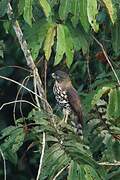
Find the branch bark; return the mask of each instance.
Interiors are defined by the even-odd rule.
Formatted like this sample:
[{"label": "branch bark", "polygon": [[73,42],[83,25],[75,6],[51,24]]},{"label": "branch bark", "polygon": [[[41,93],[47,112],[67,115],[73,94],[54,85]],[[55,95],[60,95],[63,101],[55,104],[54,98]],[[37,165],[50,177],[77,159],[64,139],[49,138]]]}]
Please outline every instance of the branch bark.
[{"label": "branch bark", "polygon": [[[13,10],[10,3],[8,5],[8,10],[7,12],[9,20],[12,22],[13,28],[18,39],[20,45],[25,57],[27,64],[31,71],[34,77],[34,79],[36,82],[36,88],[38,93],[41,98],[40,106],[41,105],[43,109],[50,113],[52,113],[52,109],[47,101],[45,97],[45,93],[43,87],[42,82],[38,73],[38,70],[35,64],[31,55],[31,53],[28,47],[26,40],[25,40],[21,29],[18,21],[13,19],[15,18],[14,17]],[[36,101],[39,108],[39,106],[38,97],[35,98],[37,99]],[[44,101],[41,99],[45,99],[45,101]]]}]

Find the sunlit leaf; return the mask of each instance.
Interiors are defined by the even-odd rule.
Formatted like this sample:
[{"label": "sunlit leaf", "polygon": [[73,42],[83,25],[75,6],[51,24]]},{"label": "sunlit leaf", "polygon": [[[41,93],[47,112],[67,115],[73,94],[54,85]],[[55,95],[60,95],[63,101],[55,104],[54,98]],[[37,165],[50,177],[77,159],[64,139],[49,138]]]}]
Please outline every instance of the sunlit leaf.
[{"label": "sunlit leaf", "polygon": [[63,25],[59,24],[58,26],[57,24],[57,42],[56,53],[54,65],[55,65],[59,64],[63,57],[63,55],[65,52],[65,45],[66,47],[65,42],[65,36],[64,29]]},{"label": "sunlit leaf", "polygon": [[102,89],[98,90],[98,91],[95,95],[91,103],[94,108],[95,104],[97,104],[102,96],[106,93],[110,91],[109,90],[112,88],[108,87],[103,87]]},{"label": "sunlit leaf", "polygon": [[73,26],[74,26],[75,28],[78,23],[78,21],[80,17],[80,1],[78,0],[74,0],[73,2],[72,0],[71,7],[71,12],[73,15],[73,17],[71,18]]},{"label": "sunlit leaf", "polygon": [[56,53],[55,60],[54,64],[56,65],[59,64],[62,59],[64,54],[66,54],[67,62],[68,67],[70,67],[71,63],[72,65],[73,57],[73,44],[72,39],[71,37],[68,29],[67,26],[66,26],[59,24],[57,27],[57,42]]},{"label": "sunlit leaf", "polygon": [[95,32],[98,32],[99,28],[99,26],[96,20],[96,17],[98,13],[97,4],[97,0],[87,0],[87,13],[89,22]]},{"label": "sunlit leaf", "polygon": [[53,43],[54,45],[54,38],[56,34],[56,30],[54,25],[52,26],[48,29],[48,30],[44,44],[44,49],[46,60],[49,60],[51,54]]},{"label": "sunlit leaf", "polygon": [[117,18],[117,11],[115,6],[112,0],[103,0],[103,2],[104,2],[107,9],[112,22],[114,24]]},{"label": "sunlit leaf", "polygon": [[93,180],[97,179],[95,180],[101,180],[101,179],[96,172],[91,166],[86,165],[84,166],[85,174],[86,179]]},{"label": "sunlit leaf", "polygon": [[118,23],[116,22],[113,26],[111,30],[112,34],[111,32],[112,38],[112,43],[113,49],[117,57],[118,56],[120,55],[120,23]]},{"label": "sunlit leaf", "polygon": [[67,57],[66,62],[68,67],[70,67],[71,63],[72,65],[73,59],[74,50],[73,47],[73,41],[70,33],[67,27],[68,26],[64,26],[65,40],[65,47],[66,59]]},{"label": "sunlit leaf", "polygon": [[33,57],[35,59],[37,57],[40,50],[42,46],[44,40],[46,36],[46,34],[50,25],[45,19],[41,19],[38,23],[33,23],[32,27],[26,26],[24,28],[24,33],[28,43],[30,49]]},{"label": "sunlit leaf", "polygon": [[51,16],[52,12],[51,13],[51,8],[47,0],[39,0],[41,6],[44,12],[46,17],[49,18]]},{"label": "sunlit leaf", "polygon": [[118,89],[111,89],[109,95],[109,101],[107,110],[108,116],[114,119],[115,119],[120,117],[120,90]]},{"label": "sunlit leaf", "polygon": [[89,23],[87,13],[87,0],[81,0],[79,1],[80,5],[80,21],[85,31],[88,32],[90,24],[89,26]]},{"label": "sunlit leaf", "polygon": [[71,11],[71,0],[61,0],[60,3],[59,11],[59,15],[61,19],[62,20],[66,20],[67,17],[69,12]]},{"label": "sunlit leaf", "polygon": [[33,16],[32,11],[32,4],[33,0],[25,0],[24,12],[23,16],[25,21],[31,26],[32,26],[32,20]]}]

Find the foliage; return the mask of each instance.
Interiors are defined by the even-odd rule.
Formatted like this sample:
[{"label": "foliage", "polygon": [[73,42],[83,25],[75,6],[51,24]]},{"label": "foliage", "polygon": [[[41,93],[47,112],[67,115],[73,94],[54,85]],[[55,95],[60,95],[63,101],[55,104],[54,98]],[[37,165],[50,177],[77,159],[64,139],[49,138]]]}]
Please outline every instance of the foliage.
[{"label": "foliage", "polygon": [[[4,165],[3,162],[2,153],[5,157],[7,168],[0,166],[0,180],[5,175],[3,170],[7,170],[7,178],[17,179],[35,179],[38,172],[39,160],[42,154],[43,148],[43,133],[45,133],[45,150],[43,158],[41,173],[39,178],[40,180],[49,179],[49,180],[56,179],[61,180],[66,179],[70,180],[77,179],[79,180],[98,179],[108,180],[119,179],[120,175],[120,168],[117,164],[120,160],[120,90],[119,88],[120,84],[119,80],[120,76],[119,68],[120,64],[119,60],[120,56],[120,4],[119,0],[53,0],[14,0],[10,2],[13,9],[13,19],[10,20],[7,13],[9,2],[8,0],[0,0],[0,100],[0,106],[5,105],[3,108],[0,108],[0,149],[1,154],[0,159],[0,163]],[[63,114],[58,112],[52,93],[53,82],[51,78],[51,73],[57,69],[62,69],[70,72],[72,81],[81,98],[84,114],[84,119],[83,140],[77,133],[70,118],[69,124],[59,125]],[[54,114],[51,114],[42,109],[39,111],[26,103],[21,103],[6,105],[6,103],[19,99],[25,100],[35,104],[35,97],[28,92],[9,81],[2,79],[2,76],[14,79],[34,91],[34,83],[30,72],[13,28],[14,20],[18,20],[31,53],[39,72],[44,86],[46,87],[47,80],[47,98],[53,109]],[[107,101],[105,113],[106,120],[104,121],[96,109],[97,105],[102,100]],[[106,162],[106,164],[101,163]]]}]

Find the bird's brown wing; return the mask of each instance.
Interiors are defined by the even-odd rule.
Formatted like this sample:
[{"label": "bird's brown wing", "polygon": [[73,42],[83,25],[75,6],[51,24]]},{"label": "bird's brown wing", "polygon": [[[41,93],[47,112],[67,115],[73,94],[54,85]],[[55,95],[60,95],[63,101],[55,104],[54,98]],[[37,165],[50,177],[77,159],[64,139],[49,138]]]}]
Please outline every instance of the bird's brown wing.
[{"label": "bird's brown wing", "polygon": [[82,109],[80,99],[78,95],[76,90],[75,90],[72,86],[68,88],[67,91],[68,100],[71,107],[71,108],[76,115],[77,115],[79,123],[78,121],[79,124],[80,122],[81,126],[83,124],[83,120]]}]

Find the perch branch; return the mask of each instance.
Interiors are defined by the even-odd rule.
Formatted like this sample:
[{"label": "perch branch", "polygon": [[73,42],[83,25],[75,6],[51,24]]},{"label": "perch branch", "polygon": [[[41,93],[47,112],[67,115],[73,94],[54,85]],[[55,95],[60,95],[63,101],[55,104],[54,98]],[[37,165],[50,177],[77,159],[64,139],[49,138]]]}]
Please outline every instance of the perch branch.
[{"label": "perch branch", "polygon": [[[20,45],[23,52],[28,66],[31,70],[33,74],[35,79],[36,79],[36,84],[39,95],[43,98],[41,99],[45,99],[45,94],[42,84],[40,77],[38,73],[38,71],[37,67],[36,67],[32,57],[26,41],[24,38],[22,31],[19,24],[17,20],[14,20],[14,16],[12,8],[10,2],[8,5],[8,10],[7,12],[9,20],[12,21],[13,28],[15,32],[18,39]],[[40,101],[42,102],[42,106],[47,112],[52,113],[52,108],[51,110],[50,106],[47,101]],[[38,106],[39,105],[38,103],[38,99],[37,102]]]}]

